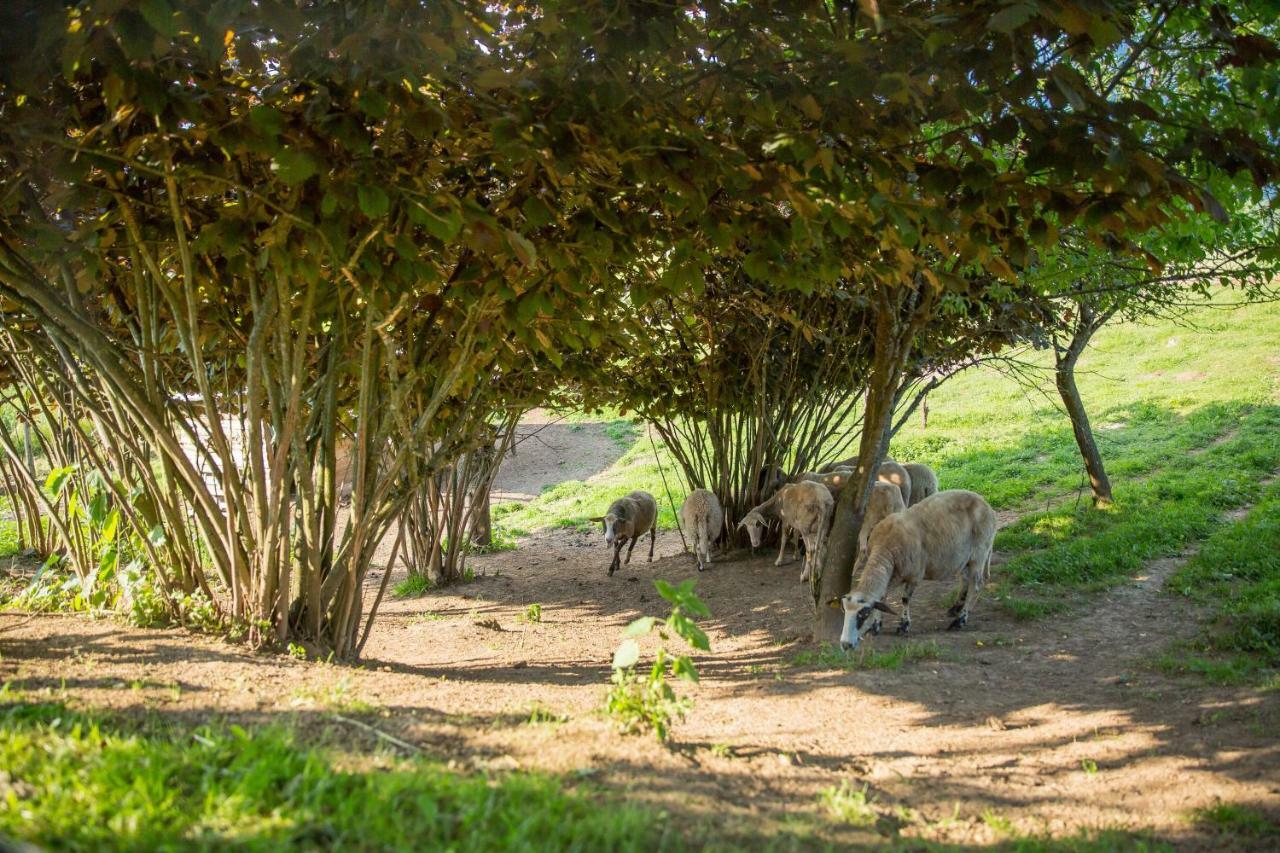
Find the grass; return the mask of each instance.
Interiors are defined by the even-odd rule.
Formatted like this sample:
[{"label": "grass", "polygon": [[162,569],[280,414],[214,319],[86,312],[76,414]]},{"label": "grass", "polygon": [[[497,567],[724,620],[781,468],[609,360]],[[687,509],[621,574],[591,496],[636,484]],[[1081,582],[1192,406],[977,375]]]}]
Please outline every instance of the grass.
[{"label": "grass", "polygon": [[791,666],[849,670],[866,669],[898,670],[908,663],[927,660],[937,660],[943,657],[943,649],[936,640],[920,641],[909,640],[882,651],[876,648],[874,639],[852,654],[846,654],[833,645],[824,645],[817,649],[805,649],[792,656],[789,661]]},{"label": "grass", "polygon": [[1255,809],[1237,804],[1219,803],[1212,807],[1197,810],[1190,816],[1193,823],[1205,828],[1212,828],[1237,839],[1244,838],[1256,841],[1263,839],[1280,839],[1280,824]]},{"label": "grass", "polygon": [[1273,677],[1280,668],[1280,479],[1267,486],[1265,493],[1244,517],[1211,533],[1195,556],[1186,562],[1169,582],[1168,589],[1198,605],[1209,617],[1207,630],[1192,644],[1171,650],[1159,663],[1162,670],[1197,673],[1217,683],[1252,683]]},{"label": "grass", "polygon": [[409,849],[492,850],[593,849],[628,850],[678,849],[682,841],[666,829],[666,815],[573,791],[555,778],[525,773],[478,775],[458,773],[426,759],[378,756],[374,767],[365,759],[354,762],[335,748],[305,745],[292,730],[278,726],[249,731],[236,726],[187,727],[153,718],[143,724],[77,712],[60,704],[0,705],[0,765],[6,769],[4,797],[0,797],[0,835],[61,849],[98,850],[221,848],[260,850],[329,848],[358,850]]},{"label": "grass", "polygon": [[400,599],[414,597],[419,597],[426,594],[433,587],[427,574],[413,573],[394,585],[392,591],[393,597]]},{"label": "grass", "polygon": [[832,819],[857,827],[869,827],[875,824],[878,818],[878,814],[871,804],[867,792],[869,787],[865,784],[859,788],[850,784],[848,780],[843,780],[839,786],[834,786],[824,789],[819,795],[819,804]]}]

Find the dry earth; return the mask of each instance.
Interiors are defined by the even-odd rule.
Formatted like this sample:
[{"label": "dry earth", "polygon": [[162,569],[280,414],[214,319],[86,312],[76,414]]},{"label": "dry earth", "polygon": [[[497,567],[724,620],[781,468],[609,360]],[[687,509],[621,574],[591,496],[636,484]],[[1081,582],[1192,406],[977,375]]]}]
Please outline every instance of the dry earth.
[{"label": "dry earth", "polygon": [[[606,577],[607,552],[599,535],[561,529],[538,534],[513,551],[472,560],[481,578],[455,589],[385,604],[359,669],[253,654],[241,647],[179,631],[142,631],[110,621],[0,614],[0,681],[85,705],[203,720],[216,716],[250,723],[288,718],[360,739],[368,733],[334,718],[334,708],[463,768],[547,770],[666,809],[678,826],[748,842],[778,832],[817,833],[810,838],[839,843],[873,842],[891,836],[970,844],[998,842],[1004,829],[1062,837],[1104,828],[1143,829],[1182,848],[1216,848],[1226,843],[1188,818],[1194,810],[1222,802],[1243,804],[1280,818],[1280,698],[1275,691],[1209,687],[1199,680],[1164,677],[1151,665],[1172,642],[1196,631],[1196,615],[1160,588],[1179,560],[1156,560],[1132,583],[1079,602],[1068,617],[1019,624],[985,601],[968,630],[946,633],[940,589],[931,589],[915,613],[913,643],[937,642],[940,655],[892,670],[836,669],[796,664],[811,616],[797,562],[775,569],[771,555],[726,554],[698,578],[698,591],[714,614],[707,627],[714,653],[698,657],[702,684],[682,689],[696,704],[667,747],[646,736],[620,736],[599,710],[620,630],[636,616],[666,614],[651,581],[697,575],[675,532],[660,534],[655,562],[646,563],[647,541],[618,575]],[[566,479],[554,454],[571,453],[575,479],[608,465],[615,449],[588,456],[566,442],[539,462],[528,442],[516,462],[546,471],[508,478],[509,492],[536,493],[540,478]],[[867,791],[881,820],[872,828],[845,827],[823,816],[819,793],[844,781]],[[529,624],[520,617],[529,603],[542,605],[542,622]],[[880,652],[907,641],[887,634],[874,640]]]}]

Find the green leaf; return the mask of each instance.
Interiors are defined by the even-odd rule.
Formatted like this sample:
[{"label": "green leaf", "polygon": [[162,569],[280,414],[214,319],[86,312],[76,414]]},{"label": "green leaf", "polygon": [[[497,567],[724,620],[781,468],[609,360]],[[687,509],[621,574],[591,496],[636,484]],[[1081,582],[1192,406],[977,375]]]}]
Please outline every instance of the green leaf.
[{"label": "green leaf", "polygon": [[59,497],[69,478],[74,471],[74,466],[67,466],[51,470],[45,481],[45,490],[55,497]]},{"label": "green leaf", "polygon": [[523,265],[527,267],[532,266],[537,263],[537,252],[532,242],[514,230],[506,230],[507,242],[513,252]]},{"label": "green leaf", "polygon": [[443,242],[450,242],[457,237],[461,230],[463,223],[462,215],[459,211],[447,208],[437,211],[431,211],[420,203],[416,203],[409,208],[410,216],[416,223],[424,226],[430,234]]},{"label": "green leaf", "polygon": [[322,199],[320,208],[322,215],[327,217],[331,216],[336,212],[338,205],[338,199],[336,194],[332,192],[326,192]]},{"label": "green leaf", "polygon": [[658,620],[654,617],[641,617],[631,622],[623,632],[623,637],[634,637],[646,635],[651,631],[654,625]]},{"label": "green leaf", "polygon": [[142,0],[138,7],[138,11],[152,28],[161,35],[170,38],[178,34],[179,28],[174,18],[174,11],[168,0]]},{"label": "green leaf", "polygon": [[271,138],[278,137],[284,130],[286,124],[285,115],[275,108],[267,105],[257,105],[250,110],[249,117],[251,126],[260,133]]},{"label": "green leaf", "polygon": [[151,528],[148,534],[148,539],[154,547],[163,547],[167,542],[167,536],[165,530],[161,525],[157,524]]},{"label": "green leaf", "polygon": [[661,597],[673,603],[677,603],[677,593],[675,588],[669,583],[661,579],[654,580],[654,585]]},{"label": "green leaf", "polygon": [[636,664],[639,658],[639,646],[634,639],[627,639],[619,645],[615,653],[612,664],[613,669],[625,669]]},{"label": "green leaf", "polygon": [[550,207],[540,199],[534,196],[529,196],[523,203],[522,210],[529,225],[534,228],[542,227],[554,221],[554,215]]},{"label": "green leaf", "polygon": [[281,181],[290,186],[301,183],[316,174],[318,170],[318,164],[315,158],[309,153],[292,148],[285,147],[272,158],[271,169]]},{"label": "green leaf", "polygon": [[1035,6],[1027,3],[1016,3],[1006,7],[993,15],[988,22],[987,28],[1008,35],[1035,17],[1037,10]]},{"label": "green leaf", "polygon": [[678,656],[672,661],[671,668],[672,675],[690,681],[695,682],[699,682],[699,675],[693,662],[688,656]]},{"label": "green leaf", "polygon": [[387,194],[380,187],[365,185],[359,185],[357,189],[358,203],[361,211],[370,219],[379,219],[386,215],[390,205],[390,200]]}]

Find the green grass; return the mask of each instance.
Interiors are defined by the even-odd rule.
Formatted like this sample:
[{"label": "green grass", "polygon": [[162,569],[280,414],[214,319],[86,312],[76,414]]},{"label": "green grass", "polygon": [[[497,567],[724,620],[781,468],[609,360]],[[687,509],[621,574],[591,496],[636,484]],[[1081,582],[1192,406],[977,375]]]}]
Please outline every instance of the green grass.
[{"label": "green grass", "polygon": [[791,666],[849,670],[872,669],[897,670],[909,663],[926,660],[937,660],[943,656],[943,649],[936,640],[920,641],[910,640],[883,650],[875,648],[875,643],[873,639],[851,654],[846,654],[834,645],[825,644],[817,649],[805,649],[792,656],[789,661]]},{"label": "green grass", "polygon": [[1220,803],[1212,807],[1197,810],[1191,814],[1191,821],[1202,827],[1215,829],[1229,836],[1237,839],[1244,838],[1256,841],[1263,839],[1280,839],[1280,824],[1255,809],[1237,804]]},{"label": "green grass", "polygon": [[398,599],[423,596],[432,588],[431,582],[426,574],[416,573],[408,576],[394,585],[392,591],[393,597]]},{"label": "green grass", "polygon": [[71,851],[196,848],[276,849],[629,850],[677,849],[682,846],[679,834],[667,829],[666,815],[572,791],[555,778],[531,774],[470,775],[451,771],[432,761],[381,756],[354,760],[333,748],[305,745],[293,731],[279,726],[248,731],[235,726],[188,727],[152,719],[142,724],[78,713],[58,704],[0,706],[0,767],[5,767],[5,795],[0,797],[0,835]]},{"label": "green grass", "polygon": [[1247,683],[1273,677],[1280,668],[1280,480],[1276,480],[1242,520],[1215,530],[1198,552],[1171,579],[1167,588],[1199,605],[1209,618],[1207,630],[1191,646],[1172,650],[1161,662],[1162,669],[1197,673],[1220,683]]}]

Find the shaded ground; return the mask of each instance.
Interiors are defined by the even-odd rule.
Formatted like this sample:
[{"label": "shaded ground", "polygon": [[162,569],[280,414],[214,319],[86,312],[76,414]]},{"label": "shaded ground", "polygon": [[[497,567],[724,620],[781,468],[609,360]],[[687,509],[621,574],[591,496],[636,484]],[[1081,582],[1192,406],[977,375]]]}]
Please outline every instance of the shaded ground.
[{"label": "shaded ground", "polygon": [[[1215,688],[1159,675],[1148,665],[1171,641],[1194,630],[1194,618],[1158,590],[1178,561],[1158,561],[1133,583],[1097,598],[1070,618],[1021,625],[982,605],[972,630],[947,634],[937,588],[916,614],[913,641],[884,635],[875,642],[881,651],[904,642],[936,642],[937,656],[892,670],[846,670],[794,665],[809,615],[797,564],[774,569],[770,557],[735,554],[699,577],[698,590],[715,614],[708,627],[714,653],[698,661],[704,680],[690,691],[697,703],[668,750],[646,737],[619,737],[598,710],[619,630],[636,616],[664,612],[650,581],[696,575],[675,534],[662,535],[654,564],[638,557],[613,578],[605,577],[607,554],[597,536],[566,530],[540,536],[516,551],[480,558],[486,577],[451,591],[388,604],[370,642],[365,667],[353,669],[252,654],[237,646],[176,631],[143,631],[81,618],[0,616],[0,682],[93,706],[205,719],[212,713],[251,723],[288,716],[308,725],[339,726],[330,711],[357,714],[383,731],[469,767],[544,769],[590,779],[724,832],[815,831],[802,817],[817,812],[819,793],[846,780],[867,790],[881,819],[876,828],[857,829],[819,820],[816,832],[832,841],[868,841],[884,833],[962,843],[995,842],[1003,830],[1064,835],[1099,828],[1149,829],[1176,843],[1213,846],[1214,839],[1187,820],[1193,810],[1230,801],[1280,816],[1280,756],[1275,738],[1280,712],[1275,692]],[[542,623],[520,620],[527,603],[542,604]]]},{"label": "shaded ground", "polygon": [[[607,788],[668,811],[683,827],[744,843],[770,836],[851,844],[895,837],[983,845],[1017,833],[1066,837],[1109,828],[1145,831],[1184,847],[1273,846],[1277,837],[1220,837],[1192,815],[1220,803],[1244,805],[1280,820],[1280,691],[1207,686],[1202,680],[1164,675],[1152,665],[1173,643],[1196,634],[1198,613],[1161,589],[1186,556],[1153,561],[1130,583],[1074,602],[1066,617],[1021,623],[985,600],[965,632],[944,632],[946,588],[924,588],[916,606],[911,640],[887,634],[873,640],[877,653],[907,647],[916,659],[896,668],[868,669],[869,660],[818,656],[809,642],[810,606],[797,562],[775,569],[772,552],[724,554],[700,576],[675,531],[660,533],[654,563],[647,562],[648,541],[613,579],[604,574],[610,556],[598,532],[559,527],[530,536],[514,551],[470,558],[477,581],[415,599],[385,602],[359,669],[250,653],[242,647],[180,631],[145,631],[81,617],[0,613],[0,681],[29,697],[197,722],[219,717],[246,724],[286,720],[370,747],[378,739],[355,720],[465,769],[540,769]],[[696,702],[668,749],[648,737],[622,737],[599,711],[619,633],[635,617],[667,613],[651,582],[694,577],[714,617],[706,622],[714,653],[700,656],[701,685],[679,687]],[[586,479],[615,463],[625,448],[604,424],[545,423],[531,423],[495,484],[506,499],[527,500],[555,482]],[[822,792],[843,784],[870,797],[872,825],[859,828],[829,818],[820,802]],[[1047,490],[1026,506],[1073,499]],[[522,616],[531,603],[542,605],[540,623]],[[1017,512],[1001,511],[1001,526],[1017,521]]]}]

